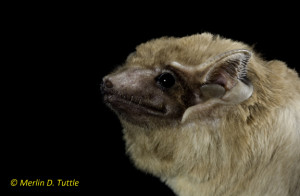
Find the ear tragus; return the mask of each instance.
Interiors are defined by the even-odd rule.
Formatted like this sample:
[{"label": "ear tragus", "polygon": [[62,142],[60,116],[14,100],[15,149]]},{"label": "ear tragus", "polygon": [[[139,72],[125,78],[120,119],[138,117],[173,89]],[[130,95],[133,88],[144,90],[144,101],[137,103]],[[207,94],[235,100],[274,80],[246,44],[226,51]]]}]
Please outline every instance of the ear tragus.
[{"label": "ear tragus", "polygon": [[225,92],[225,88],[220,85],[216,84],[207,84],[200,87],[200,88],[202,99],[206,100],[212,98],[219,98],[223,97],[226,91]]}]

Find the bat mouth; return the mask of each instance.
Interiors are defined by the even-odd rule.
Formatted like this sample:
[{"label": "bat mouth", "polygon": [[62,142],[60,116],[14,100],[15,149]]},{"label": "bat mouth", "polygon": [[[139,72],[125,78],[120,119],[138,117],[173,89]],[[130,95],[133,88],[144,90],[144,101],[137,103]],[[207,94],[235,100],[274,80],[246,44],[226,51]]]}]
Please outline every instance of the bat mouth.
[{"label": "bat mouth", "polygon": [[164,116],[167,114],[167,110],[165,106],[163,104],[159,105],[155,105],[143,97],[138,97],[126,94],[123,94],[119,92],[117,92],[113,90],[110,90],[105,92],[104,97],[104,102],[118,112],[130,114],[135,115],[142,115],[144,114],[158,116]]}]

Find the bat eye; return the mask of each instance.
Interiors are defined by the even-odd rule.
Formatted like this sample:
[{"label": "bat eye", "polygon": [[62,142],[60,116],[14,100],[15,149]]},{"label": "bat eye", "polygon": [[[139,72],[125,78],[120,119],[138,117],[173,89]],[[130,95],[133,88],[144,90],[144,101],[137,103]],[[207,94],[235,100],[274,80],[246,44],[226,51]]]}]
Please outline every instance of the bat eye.
[{"label": "bat eye", "polygon": [[167,72],[163,73],[156,78],[158,79],[156,79],[158,84],[162,87],[165,88],[172,88],[170,87],[174,86],[175,82],[175,77],[170,73]]}]

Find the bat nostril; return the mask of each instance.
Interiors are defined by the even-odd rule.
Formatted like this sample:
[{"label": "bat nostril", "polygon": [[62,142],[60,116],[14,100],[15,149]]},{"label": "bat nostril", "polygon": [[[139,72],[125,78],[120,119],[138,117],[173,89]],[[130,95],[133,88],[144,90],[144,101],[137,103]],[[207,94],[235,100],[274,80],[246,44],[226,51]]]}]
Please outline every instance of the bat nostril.
[{"label": "bat nostril", "polygon": [[109,79],[105,78],[106,79],[103,79],[101,84],[100,85],[100,89],[102,94],[106,94],[108,90],[109,89],[113,88],[113,84]]},{"label": "bat nostril", "polygon": [[113,88],[113,84],[109,79],[105,79],[103,82],[104,86],[107,88]]}]

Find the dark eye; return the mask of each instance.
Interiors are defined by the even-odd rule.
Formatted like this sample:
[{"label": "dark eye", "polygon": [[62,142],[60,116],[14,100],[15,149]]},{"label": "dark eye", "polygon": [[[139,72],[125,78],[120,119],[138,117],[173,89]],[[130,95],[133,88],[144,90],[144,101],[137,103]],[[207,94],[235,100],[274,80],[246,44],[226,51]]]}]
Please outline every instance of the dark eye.
[{"label": "dark eye", "polygon": [[158,79],[156,79],[158,84],[162,87],[167,88],[172,88],[170,87],[174,86],[175,82],[175,78],[174,77],[171,73],[166,72],[164,73],[163,73],[156,78]]}]

